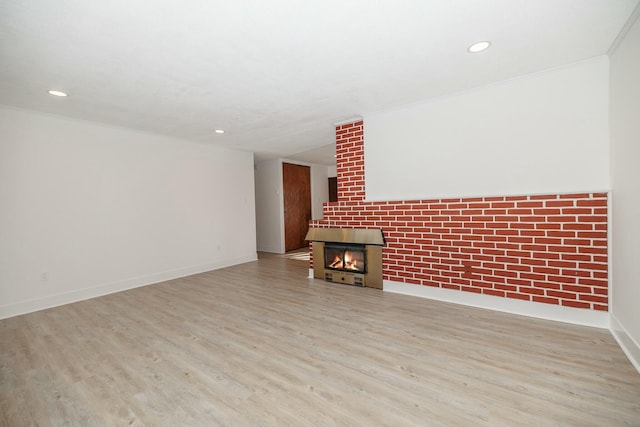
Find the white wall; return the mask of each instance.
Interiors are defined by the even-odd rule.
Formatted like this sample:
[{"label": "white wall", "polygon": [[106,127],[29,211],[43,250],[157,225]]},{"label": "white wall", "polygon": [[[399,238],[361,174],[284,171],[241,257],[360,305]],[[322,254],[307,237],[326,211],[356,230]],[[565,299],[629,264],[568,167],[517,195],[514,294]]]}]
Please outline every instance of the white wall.
[{"label": "white wall", "polygon": [[611,124],[610,131],[612,204],[612,272],[611,276],[612,288],[611,316],[612,320],[612,331],[640,372],[640,275],[638,268],[640,257],[640,88],[638,76],[640,76],[640,20],[636,19],[635,23],[611,56],[610,115]]},{"label": "white wall", "polygon": [[257,247],[259,251],[278,253],[285,253],[284,228],[284,208],[282,170],[282,163],[296,164],[310,167],[312,219],[322,219],[323,215],[322,208],[323,204],[328,202],[329,198],[328,189],[328,179],[330,171],[330,167],[323,165],[309,163],[286,159],[277,159],[259,162],[255,165],[255,173],[257,232]]},{"label": "white wall", "polygon": [[311,186],[312,208],[312,220],[318,220],[323,218],[323,204],[329,202],[329,191],[328,187],[329,167],[323,165],[311,164]]},{"label": "white wall", "polygon": [[608,58],[603,56],[561,68],[519,78],[391,111],[364,116],[366,198],[371,201],[450,197],[549,193],[603,190],[609,189],[608,149]]},{"label": "white wall", "polygon": [[255,259],[255,221],[252,153],[240,152],[107,126],[5,107],[0,107],[0,303],[0,318]]},{"label": "white wall", "polygon": [[259,251],[275,253],[284,253],[284,216],[282,172],[282,161],[278,159],[259,162],[255,165],[256,215],[257,247]]}]

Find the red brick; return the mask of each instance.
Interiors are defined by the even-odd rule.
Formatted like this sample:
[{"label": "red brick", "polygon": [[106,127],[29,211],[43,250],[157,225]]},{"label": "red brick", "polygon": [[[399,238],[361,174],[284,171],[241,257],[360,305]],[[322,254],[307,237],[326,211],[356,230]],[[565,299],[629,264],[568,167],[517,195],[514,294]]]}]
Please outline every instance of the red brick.
[{"label": "red brick", "polygon": [[531,297],[532,296],[523,294],[511,292],[507,292],[507,297],[510,298],[525,300],[531,300]]},{"label": "red brick", "polygon": [[559,299],[540,296],[533,296],[532,300],[535,302],[538,302],[552,304],[559,304]]},{"label": "red brick", "polygon": [[549,231],[539,230],[519,230],[519,235],[523,237],[540,237],[548,235]]},{"label": "red brick", "polygon": [[550,274],[555,275],[560,274],[560,270],[556,268],[544,267],[534,267],[533,269],[533,273],[544,274]]},{"label": "red brick", "polygon": [[540,208],[538,209],[534,209],[533,212],[534,215],[541,215],[545,216],[554,215],[559,215],[561,214],[561,210],[557,208]]},{"label": "red brick", "polygon": [[560,200],[556,201],[546,201],[545,204],[546,207],[569,207],[574,205],[574,201],[564,200]]},{"label": "red brick", "polygon": [[606,207],[607,205],[607,200],[598,199],[595,199],[591,200],[578,200],[576,203],[577,206],[582,206],[601,207]]},{"label": "red brick", "polygon": [[576,294],[574,293],[560,291],[554,290],[547,290],[546,293],[549,296],[565,299],[576,299]]},{"label": "red brick", "polygon": [[537,295],[544,295],[545,291],[542,289],[537,288],[533,287],[519,287],[519,292],[526,294]]},{"label": "red brick", "polygon": [[517,286],[512,285],[500,284],[495,284],[493,288],[507,291],[517,291]]},{"label": "red brick", "polygon": [[512,223],[510,227],[510,228],[519,229],[534,229],[536,228],[536,224],[534,223],[523,223],[520,222],[516,223]]},{"label": "red brick", "polygon": [[583,294],[579,295],[579,300],[586,301],[601,303],[605,303],[604,304],[608,303],[608,299],[606,296],[590,295],[586,294]]},{"label": "red brick", "polygon": [[576,232],[572,231],[558,231],[552,230],[547,232],[548,237],[563,238],[572,238],[576,237]]},{"label": "red brick", "polygon": [[542,266],[546,265],[546,261],[536,260],[524,259],[521,264],[507,264],[507,271],[522,272],[532,272],[532,266]]},{"label": "red brick", "polygon": [[581,270],[563,269],[561,274],[564,276],[586,277],[590,277],[591,275],[590,271]]},{"label": "red brick", "polygon": [[594,279],[580,278],[578,281],[579,284],[587,286],[599,287],[604,288],[608,288],[608,281],[605,279]]},{"label": "red brick", "polygon": [[520,278],[533,281],[534,280],[544,280],[546,279],[545,275],[539,274],[529,273],[521,272],[520,274]]},{"label": "red brick", "polygon": [[562,290],[564,291],[578,293],[591,293],[591,288],[587,286],[586,286],[564,284],[562,286]]},{"label": "red brick", "polygon": [[[547,276],[549,281],[554,282],[556,282],[566,284],[573,284],[577,283],[577,279],[578,278],[574,277],[559,275],[551,275]],[[564,290],[564,285],[563,288]]]},{"label": "red brick", "polygon": [[562,239],[558,238],[549,238],[539,237],[541,238],[537,238],[533,241],[537,244],[550,245],[561,245],[562,243]]},{"label": "red brick", "polygon": [[586,207],[571,207],[567,208],[563,208],[562,210],[562,214],[567,215],[578,215],[591,214],[592,212],[592,208]]},{"label": "red brick", "polygon": [[505,292],[503,291],[492,289],[483,289],[481,293],[495,296],[503,297],[505,296]]},{"label": "red brick", "polygon": [[509,209],[507,212],[507,214],[512,215],[531,215],[532,213],[532,209],[528,208],[516,208],[514,209]]},{"label": "red brick", "polygon": [[587,239],[565,239],[564,242],[565,245],[584,246],[590,245],[591,244],[591,240]]},{"label": "red brick", "polygon": [[555,253],[540,251],[542,252],[533,252],[531,256],[535,259],[558,260],[561,257],[559,253]]},{"label": "red brick", "polygon": [[574,193],[570,194],[563,194],[559,196],[562,199],[572,198],[575,199],[581,199],[588,198],[590,197],[589,193]]},{"label": "red brick", "polygon": [[601,215],[592,215],[588,216],[578,216],[578,220],[579,222],[600,223],[604,222],[605,223],[608,221],[607,216]]},{"label": "red brick", "polygon": [[566,223],[561,224],[559,223],[537,223],[536,225],[535,223],[535,228],[541,230],[560,230]]},{"label": "red brick", "polygon": [[548,248],[549,252],[562,253],[575,253],[577,252],[577,248],[573,247],[574,246],[559,245],[549,245]]},{"label": "red brick", "polygon": [[582,302],[569,300],[562,300],[560,305],[567,306],[577,308],[590,308],[590,304]]},{"label": "red brick", "polygon": [[563,254],[561,258],[564,260],[573,261],[589,261],[591,260],[591,256],[587,255],[577,254]]},{"label": "red brick", "polygon": [[493,275],[500,278],[500,282],[504,282],[503,278],[514,278],[518,276],[518,274],[516,271],[512,271],[498,270],[499,271],[495,271]]},{"label": "red brick", "polygon": [[559,290],[561,287],[561,285],[556,283],[547,282],[541,281],[535,281],[533,286],[545,289]]},{"label": "red brick", "polygon": [[[525,207],[534,208],[539,208],[543,207],[543,202],[539,201],[518,201],[516,206],[519,208],[527,208]],[[548,203],[550,202],[545,202]]]},{"label": "red brick", "polygon": [[605,271],[609,269],[608,268],[607,264],[591,263],[579,263],[578,267],[582,269],[597,270]]},{"label": "red brick", "polygon": [[526,286],[530,286],[532,282],[530,281],[532,280],[527,280],[512,278],[507,278],[506,283],[511,284],[509,285]]},{"label": "red brick", "polygon": [[521,222],[534,222],[538,223],[547,221],[545,216],[537,215],[532,215],[530,216],[521,216],[520,219]]},{"label": "red brick", "polygon": [[491,203],[491,208],[513,208],[515,205],[516,204],[512,201],[505,202],[503,201],[496,201]]}]

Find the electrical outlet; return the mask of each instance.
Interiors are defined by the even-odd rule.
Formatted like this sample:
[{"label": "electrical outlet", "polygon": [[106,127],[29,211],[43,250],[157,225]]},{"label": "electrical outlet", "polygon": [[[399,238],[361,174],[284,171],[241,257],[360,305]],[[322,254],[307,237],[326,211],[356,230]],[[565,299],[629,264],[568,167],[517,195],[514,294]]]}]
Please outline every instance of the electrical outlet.
[{"label": "electrical outlet", "polygon": [[465,274],[471,274],[471,272],[472,268],[470,263],[465,263],[467,262],[463,263],[464,273]]}]

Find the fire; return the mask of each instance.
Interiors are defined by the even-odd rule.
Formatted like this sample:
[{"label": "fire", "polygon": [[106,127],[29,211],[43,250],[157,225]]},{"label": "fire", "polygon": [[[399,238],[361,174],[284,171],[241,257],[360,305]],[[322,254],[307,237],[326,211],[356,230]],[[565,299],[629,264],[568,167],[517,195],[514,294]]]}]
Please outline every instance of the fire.
[{"label": "fire", "polygon": [[340,257],[339,256],[335,256],[334,260],[329,265],[329,267],[334,268],[342,268],[342,261]]},{"label": "fire", "polygon": [[344,269],[353,270],[358,270],[357,261],[357,259],[353,258],[352,254],[348,251],[346,251],[345,254],[345,264]]},{"label": "fire", "polygon": [[359,253],[353,253],[347,250],[342,253],[335,256],[332,261],[327,264],[329,268],[354,271],[364,271],[364,266],[360,266],[359,258],[363,263],[363,260]]}]

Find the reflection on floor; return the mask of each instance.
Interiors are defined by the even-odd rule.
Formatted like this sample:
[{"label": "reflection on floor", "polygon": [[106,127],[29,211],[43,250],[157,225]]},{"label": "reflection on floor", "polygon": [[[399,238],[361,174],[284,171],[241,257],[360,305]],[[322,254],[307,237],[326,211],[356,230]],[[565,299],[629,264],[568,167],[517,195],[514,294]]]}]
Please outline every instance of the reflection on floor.
[{"label": "reflection on floor", "polygon": [[298,260],[303,261],[307,261],[307,263],[310,259],[310,252],[308,248],[303,248],[295,250],[286,253],[282,256],[288,259]]}]

